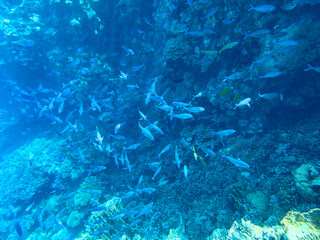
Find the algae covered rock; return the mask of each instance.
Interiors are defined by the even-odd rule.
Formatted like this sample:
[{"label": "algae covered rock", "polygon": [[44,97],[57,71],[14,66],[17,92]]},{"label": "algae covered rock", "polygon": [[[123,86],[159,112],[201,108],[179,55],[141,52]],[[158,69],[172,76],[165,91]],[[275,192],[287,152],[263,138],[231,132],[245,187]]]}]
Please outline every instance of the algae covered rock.
[{"label": "algae covered rock", "polygon": [[269,195],[266,193],[262,191],[257,191],[253,193],[249,193],[247,196],[247,200],[258,212],[262,217],[267,216],[268,212]]},{"label": "algae covered rock", "polygon": [[296,187],[298,192],[306,201],[313,202],[319,201],[320,193],[320,175],[316,168],[313,165],[309,164],[304,164],[299,167],[299,168],[295,170],[293,174]]},{"label": "algae covered rock", "polygon": [[282,239],[282,238],[284,234],[284,230],[279,227],[274,227],[270,228],[266,227],[261,227],[253,224],[249,221],[242,220],[239,224],[236,220],[233,224],[227,235],[227,239],[239,239],[243,240],[258,239]]},{"label": "algae covered rock", "polygon": [[77,226],[81,223],[81,221],[85,214],[83,213],[81,213],[75,210],[76,211],[72,211],[68,218],[67,222],[67,226],[68,226],[72,228],[76,227]]},{"label": "algae covered rock", "polygon": [[175,61],[181,58],[186,57],[187,57],[188,53],[190,53],[191,49],[189,46],[188,42],[182,37],[184,36],[177,36],[179,37],[172,38],[167,41],[166,44],[164,51],[164,55],[166,60],[169,61]]}]

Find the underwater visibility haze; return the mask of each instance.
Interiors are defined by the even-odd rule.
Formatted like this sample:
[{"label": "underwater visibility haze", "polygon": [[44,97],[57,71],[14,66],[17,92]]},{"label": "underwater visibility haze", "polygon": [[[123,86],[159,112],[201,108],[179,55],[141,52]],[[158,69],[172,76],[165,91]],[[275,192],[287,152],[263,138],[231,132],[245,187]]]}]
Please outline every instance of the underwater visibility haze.
[{"label": "underwater visibility haze", "polygon": [[174,240],[280,239],[285,240],[320,239],[320,0],[314,0],[114,0],[0,0],[0,239],[107,240]]}]

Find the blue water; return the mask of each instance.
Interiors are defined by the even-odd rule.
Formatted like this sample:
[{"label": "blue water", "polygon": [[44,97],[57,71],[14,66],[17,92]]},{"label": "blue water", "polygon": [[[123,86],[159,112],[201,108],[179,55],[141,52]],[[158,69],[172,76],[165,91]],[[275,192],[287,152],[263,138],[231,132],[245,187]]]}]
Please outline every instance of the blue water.
[{"label": "blue water", "polygon": [[[121,239],[124,235],[130,239],[164,239],[168,236],[186,239],[207,239],[215,229],[229,229],[234,221],[249,220],[258,225],[275,226],[291,210],[306,211],[319,206],[320,193],[318,185],[320,141],[319,136],[320,47],[319,14],[319,0],[254,2],[238,1],[163,0],[159,1],[57,0],[44,1],[12,0],[0,2],[0,133],[0,204],[0,239]],[[306,188],[300,186],[297,170],[307,164],[311,171]]]}]

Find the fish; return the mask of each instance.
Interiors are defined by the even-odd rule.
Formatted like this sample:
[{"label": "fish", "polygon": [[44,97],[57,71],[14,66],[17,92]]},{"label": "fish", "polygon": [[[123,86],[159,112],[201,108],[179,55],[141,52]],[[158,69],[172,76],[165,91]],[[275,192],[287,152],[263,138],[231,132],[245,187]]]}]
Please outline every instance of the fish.
[{"label": "fish", "polygon": [[190,107],[193,105],[191,103],[177,102],[172,102],[172,106],[173,105],[177,108],[181,108]]},{"label": "fish", "polygon": [[271,100],[280,99],[281,102],[283,99],[283,95],[282,93],[274,92],[270,92],[272,93],[267,93],[261,94],[259,93],[257,98],[255,100],[259,99],[260,98],[266,99],[267,100]]},{"label": "fish", "polygon": [[14,226],[16,231],[19,236],[22,236],[23,234],[22,226],[21,225],[19,221],[17,220],[14,221]]},{"label": "fish", "polygon": [[97,142],[98,142],[101,146],[104,138],[105,137],[102,137],[98,129],[98,127],[96,127],[96,138],[95,138]]},{"label": "fish", "polygon": [[136,188],[138,188],[141,183],[142,183],[143,179],[143,175],[142,174],[139,178],[138,183]]},{"label": "fish", "polygon": [[102,211],[106,209],[107,209],[107,207],[103,205],[102,206],[98,206],[90,209],[84,210],[88,212]]},{"label": "fish", "polygon": [[141,146],[141,143],[135,143],[137,144],[133,144],[127,147],[126,146],[126,150],[134,150]]},{"label": "fish", "polygon": [[146,121],[147,121],[147,116],[142,113],[138,107],[139,116],[140,114],[141,118],[142,119]]},{"label": "fish", "polygon": [[319,73],[320,73],[320,66],[314,67],[312,65],[308,64],[308,66],[307,64],[308,68],[303,70],[305,71],[314,70],[315,71]]},{"label": "fish", "polygon": [[135,71],[133,72],[138,71],[145,67],[145,64],[141,64],[141,65],[134,66],[132,67],[132,71]]},{"label": "fish", "polygon": [[268,55],[263,57],[262,57],[253,62],[250,66],[250,70],[255,64],[259,64],[267,62],[269,60],[273,59],[272,56]]},{"label": "fish", "polygon": [[222,47],[223,48],[219,50],[218,52],[219,56],[224,50],[230,49],[238,45],[240,43],[236,41],[234,42],[232,42],[227,44]]},{"label": "fish", "polygon": [[151,95],[153,96],[150,96],[150,100],[151,99],[160,103],[161,105],[168,106],[167,102],[166,102],[162,96],[155,95]]},{"label": "fish", "polygon": [[224,158],[226,158],[231,162],[237,166],[245,168],[249,168],[250,166],[250,165],[243,161],[238,158],[239,159],[236,159],[232,157],[224,155],[221,156]]},{"label": "fish", "polygon": [[151,122],[149,126],[149,127],[153,129],[158,133],[162,135],[164,135],[164,132],[157,126],[158,122],[156,120],[156,122],[152,124]]},{"label": "fish", "polygon": [[119,77],[124,80],[127,80],[128,76],[128,74],[123,72],[123,71],[120,70],[120,74]]},{"label": "fish", "polygon": [[172,106],[168,105],[156,105],[155,107],[162,110],[166,111],[170,111],[174,109]]},{"label": "fish", "polygon": [[152,162],[150,163],[144,164],[150,167],[151,169],[158,168],[161,164],[161,162]]},{"label": "fish", "polygon": [[196,151],[191,147],[189,145],[183,137],[181,140],[182,141],[180,141],[185,148],[193,153]]},{"label": "fish", "polygon": [[58,114],[61,114],[64,108],[64,102],[66,101],[64,101],[59,105],[58,110]]},{"label": "fish", "polygon": [[161,172],[162,166],[159,166],[154,174],[152,178],[153,181],[155,177]]},{"label": "fish", "polygon": [[250,4],[250,9],[249,7],[248,11],[255,10],[262,13],[268,13],[273,11],[277,8],[274,5],[270,4],[265,4],[257,6],[252,6],[254,5]]},{"label": "fish", "polygon": [[151,133],[148,129],[149,128],[145,128],[141,126],[140,122],[139,121],[139,126],[141,130],[143,135],[149,139],[153,141],[154,139],[153,135]]},{"label": "fish", "polygon": [[209,156],[211,157],[215,157],[216,155],[212,150],[206,147],[205,147],[200,144],[196,142],[196,145],[205,153]]},{"label": "fish", "polygon": [[270,34],[272,32],[268,29],[259,29],[259,30],[249,33],[245,33],[245,34],[244,40],[248,39],[247,38],[260,37],[264,35]]},{"label": "fish", "polygon": [[214,55],[218,53],[218,51],[214,50],[201,50],[200,52],[201,54]]},{"label": "fish", "polygon": [[79,147],[78,150],[81,162],[84,162],[82,163],[86,162],[86,160],[83,155],[82,152],[82,151]]},{"label": "fish", "polygon": [[160,158],[162,154],[163,154],[169,150],[171,146],[171,144],[168,144],[168,146],[167,144],[159,154],[157,157],[158,158]]},{"label": "fish", "polygon": [[120,123],[116,125],[114,129],[114,134],[117,134],[120,129],[120,127],[125,123]]},{"label": "fish", "polygon": [[197,162],[198,159],[198,156],[195,149],[194,145],[192,145],[192,147],[194,158]]},{"label": "fish", "polygon": [[149,212],[152,208],[154,204],[154,202],[152,202],[150,203],[143,207],[143,208],[136,217],[136,218],[140,218],[139,217],[144,215]]},{"label": "fish", "polygon": [[249,103],[250,103],[251,99],[252,98],[245,98],[245,99],[241,101],[237,104],[236,105],[234,109],[234,111],[237,107],[246,106],[251,107]]},{"label": "fish", "polygon": [[122,151],[120,157],[121,164],[124,165],[125,161],[125,152],[126,150],[125,145],[122,149]]},{"label": "fish", "polygon": [[193,118],[193,115],[188,113],[174,114],[172,110],[169,114],[171,119],[173,118],[184,119],[182,120],[189,119]]},{"label": "fish", "polygon": [[236,132],[236,130],[231,129],[228,129],[219,131],[215,132],[212,132],[213,135],[226,136],[230,135]]},{"label": "fish", "polygon": [[118,160],[118,156],[114,151],[113,155],[115,164],[116,164],[117,168],[119,168]]},{"label": "fish", "polygon": [[215,7],[213,7],[205,16],[200,19],[203,20],[204,20],[209,18],[213,16],[218,11],[219,7],[217,6]]},{"label": "fish", "polygon": [[129,172],[130,174],[132,170],[131,167],[130,162],[127,156],[126,151],[125,154],[125,160],[126,166]]},{"label": "fish", "polygon": [[241,78],[243,74],[240,72],[236,72],[228,76],[225,76],[225,79],[222,81],[224,82],[229,79],[229,80],[233,80],[240,79]]},{"label": "fish", "polygon": [[79,110],[79,115],[81,116],[84,112],[83,104],[81,100]]},{"label": "fish", "polygon": [[95,195],[99,195],[103,193],[102,192],[101,190],[95,190],[89,189],[91,190],[85,190],[85,192]]},{"label": "fish", "polygon": [[111,145],[109,144],[107,144],[105,149],[108,157],[109,157],[111,152],[113,152],[114,149],[111,149]]},{"label": "fish", "polygon": [[273,41],[273,43],[282,47],[289,47],[296,46],[298,43],[298,41],[291,39],[286,39],[288,40],[283,40],[276,42],[277,41]]},{"label": "fish", "polygon": [[262,76],[257,76],[261,79],[270,78],[273,78],[281,75],[283,73],[279,71],[272,71],[274,72],[270,72]]},{"label": "fish", "polygon": [[145,193],[150,194],[156,191],[156,190],[157,189],[153,188],[149,187],[151,188],[145,188],[137,190],[138,193]]},{"label": "fish", "polygon": [[126,199],[130,198],[136,194],[134,191],[130,191],[121,197],[122,199]]},{"label": "fish", "polygon": [[188,170],[186,165],[184,165],[183,171],[186,181],[187,183],[188,181]]},{"label": "fish", "polygon": [[187,36],[196,37],[204,37],[205,35],[205,33],[200,31],[187,31],[189,32],[185,32],[186,37]]},{"label": "fish", "polygon": [[58,117],[52,114],[48,113],[44,113],[45,116],[52,121],[54,122],[52,123],[57,123],[60,124],[64,122]]},{"label": "fish", "polygon": [[126,47],[122,47],[126,52],[128,57],[128,55],[134,55],[135,54],[133,50]]},{"label": "fish", "polygon": [[180,168],[180,162],[178,154],[177,146],[175,146],[175,161],[178,168]]},{"label": "fish", "polygon": [[53,109],[54,105],[54,100],[55,102],[54,98],[55,97],[53,97],[50,102],[48,106],[48,109],[51,110]]},{"label": "fish", "polygon": [[107,168],[104,166],[98,166],[100,165],[96,166],[90,165],[90,169],[87,171],[94,172],[100,172],[105,170]]},{"label": "fish", "polygon": [[127,85],[127,88],[130,89],[139,89],[139,87],[136,83],[135,85]]},{"label": "fish", "polygon": [[101,152],[103,152],[103,147],[99,144],[96,143],[92,141],[90,142],[94,145],[95,149]]},{"label": "fish", "polygon": [[158,187],[165,185],[170,181],[168,180],[163,180],[159,182]]},{"label": "fish", "polygon": [[204,90],[200,92],[194,96],[193,95],[192,101],[196,99],[197,98],[205,96],[205,95],[207,92],[207,90]]},{"label": "fish", "polygon": [[199,113],[204,111],[206,110],[202,107],[188,107],[183,109],[192,113]]},{"label": "fish", "polygon": [[110,136],[115,139],[120,140],[125,140],[126,138],[127,137],[117,134],[118,135],[108,134]]},{"label": "fish", "polygon": [[93,97],[91,99],[91,108],[93,111],[98,110],[98,112],[101,112],[101,108],[99,104],[97,103]]}]

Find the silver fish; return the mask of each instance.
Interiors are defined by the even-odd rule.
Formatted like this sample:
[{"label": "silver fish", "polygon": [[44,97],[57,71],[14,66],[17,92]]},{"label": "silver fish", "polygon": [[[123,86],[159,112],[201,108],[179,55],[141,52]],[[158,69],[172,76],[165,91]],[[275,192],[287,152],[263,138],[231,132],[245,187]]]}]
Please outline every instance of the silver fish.
[{"label": "silver fish", "polygon": [[235,158],[224,155],[222,155],[222,157],[226,158],[231,162],[236,165],[240,167],[247,168],[251,167],[250,166],[250,165],[243,161],[239,159],[235,159]]}]

